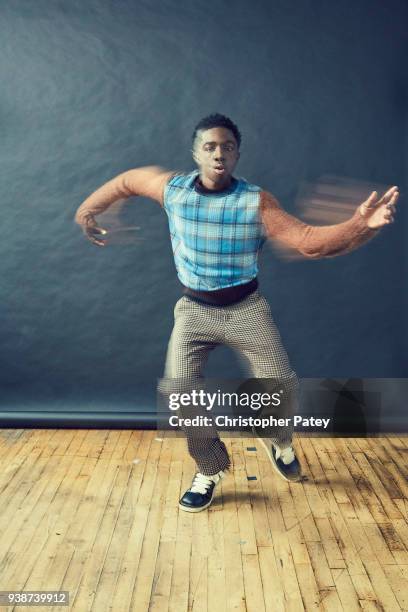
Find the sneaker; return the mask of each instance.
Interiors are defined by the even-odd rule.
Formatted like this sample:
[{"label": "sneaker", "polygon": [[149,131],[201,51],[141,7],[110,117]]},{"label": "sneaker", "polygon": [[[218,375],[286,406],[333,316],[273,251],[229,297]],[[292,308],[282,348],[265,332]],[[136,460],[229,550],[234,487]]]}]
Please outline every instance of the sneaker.
[{"label": "sneaker", "polygon": [[196,473],[193,479],[191,488],[186,491],[179,502],[179,507],[183,510],[189,512],[198,512],[205,509],[211,504],[215,487],[218,483],[225,475],[223,471],[219,471],[217,474],[211,475],[206,475],[199,473],[201,472]]},{"label": "sneaker", "polygon": [[257,438],[262,444],[276,472],[284,479],[289,482],[297,482],[302,480],[301,466],[296,456],[292,446],[286,448],[282,450],[279,447],[272,444],[270,440],[259,437]]}]

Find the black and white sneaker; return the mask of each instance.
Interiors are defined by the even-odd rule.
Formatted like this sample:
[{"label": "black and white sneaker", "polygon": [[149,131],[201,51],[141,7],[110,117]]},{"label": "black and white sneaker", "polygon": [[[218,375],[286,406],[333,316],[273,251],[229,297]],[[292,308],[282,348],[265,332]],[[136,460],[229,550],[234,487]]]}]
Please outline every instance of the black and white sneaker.
[{"label": "black and white sneaker", "polygon": [[223,471],[219,471],[216,475],[204,475],[199,472],[195,474],[192,482],[192,486],[186,491],[179,501],[179,507],[183,510],[189,512],[198,512],[205,509],[211,504],[215,487],[218,483],[225,475]]},{"label": "black and white sneaker", "polygon": [[293,447],[291,446],[281,450],[278,446],[273,445],[269,439],[258,437],[258,439],[263,446],[276,472],[284,479],[289,482],[297,482],[302,480],[301,466],[295,454]]}]

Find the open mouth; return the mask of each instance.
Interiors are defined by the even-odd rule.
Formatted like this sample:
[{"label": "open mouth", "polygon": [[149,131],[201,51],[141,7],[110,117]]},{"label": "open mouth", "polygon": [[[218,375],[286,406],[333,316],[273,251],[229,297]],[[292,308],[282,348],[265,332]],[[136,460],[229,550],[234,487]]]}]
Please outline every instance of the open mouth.
[{"label": "open mouth", "polygon": [[225,173],[226,170],[224,166],[216,166],[215,165],[214,170],[217,174],[221,174]]}]

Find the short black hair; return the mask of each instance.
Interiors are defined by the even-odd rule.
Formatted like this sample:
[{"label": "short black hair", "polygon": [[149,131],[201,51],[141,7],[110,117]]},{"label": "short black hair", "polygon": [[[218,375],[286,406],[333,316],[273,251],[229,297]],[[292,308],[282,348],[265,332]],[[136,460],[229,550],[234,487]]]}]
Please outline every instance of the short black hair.
[{"label": "short black hair", "polygon": [[197,135],[198,131],[210,129],[216,127],[223,127],[229,129],[233,133],[236,140],[239,148],[241,143],[241,134],[238,128],[233,121],[229,118],[219,113],[215,113],[207,116],[200,120],[196,126],[193,133],[192,140],[194,145]]}]

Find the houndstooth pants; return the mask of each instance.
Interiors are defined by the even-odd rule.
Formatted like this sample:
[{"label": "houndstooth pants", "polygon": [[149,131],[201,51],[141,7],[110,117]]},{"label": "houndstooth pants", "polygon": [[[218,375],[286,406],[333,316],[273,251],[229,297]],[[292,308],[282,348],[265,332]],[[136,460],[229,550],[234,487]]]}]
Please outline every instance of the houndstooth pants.
[{"label": "houndstooth pants", "polygon": [[[298,401],[299,383],[296,374],[292,370],[278,331],[271,315],[270,307],[267,301],[259,292],[255,291],[238,303],[220,307],[199,303],[185,296],[179,299],[174,308],[174,325],[168,346],[164,376],[159,385],[159,391],[163,393],[176,390],[182,392],[200,385],[203,380],[203,370],[211,351],[220,345],[227,345],[239,354],[253,377],[260,378],[278,379],[280,388],[284,388],[285,400],[282,404],[280,417],[290,418],[290,424],[283,427],[275,428],[270,435],[271,441],[283,448],[291,444],[293,431],[292,416],[295,412]],[[194,459],[200,472],[207,475],[216,473],[221,470],[228,470],[231,464],[227,449],[219,436],[215,426],[199,428],[182,426],[187,440],[189,453]],[[192,417],[191,406],[187,415]]]}]

